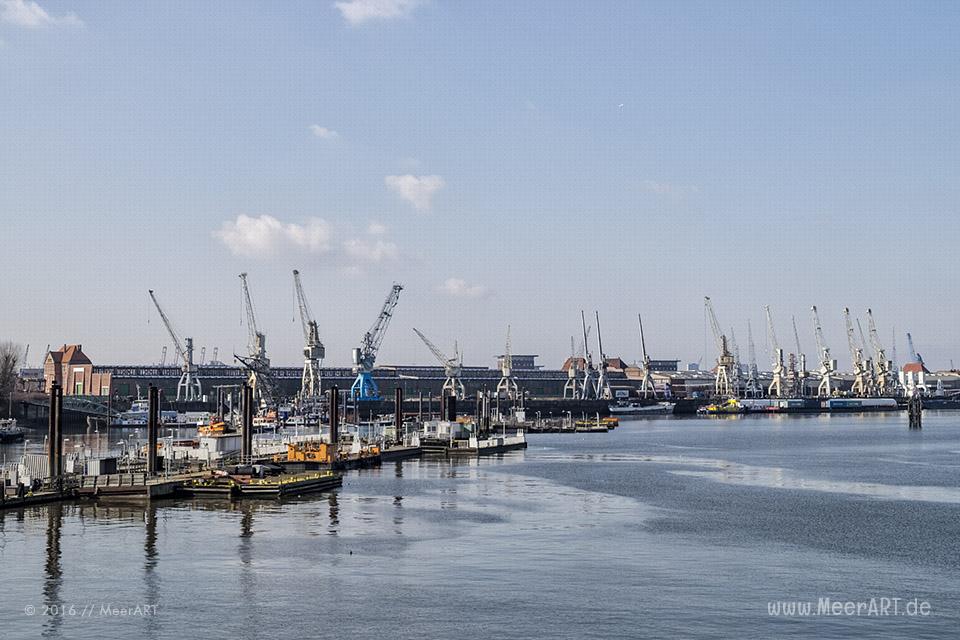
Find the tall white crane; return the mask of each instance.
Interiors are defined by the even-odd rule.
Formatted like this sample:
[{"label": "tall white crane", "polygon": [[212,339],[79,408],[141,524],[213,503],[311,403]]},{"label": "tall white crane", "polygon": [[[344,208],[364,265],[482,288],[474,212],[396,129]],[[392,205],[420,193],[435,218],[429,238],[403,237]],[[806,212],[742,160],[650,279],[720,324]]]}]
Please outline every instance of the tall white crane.
[{"label": "tall white crane", "polygon": [[198,365],[201,365],[205,364],[206,346],[202,346]]},{"label": "tall white crane", "polygon": [[582,399],[592,399],[597,397],[596,393],[597,389],[594,383],[593,377],[594,373],[594,367],[588,341],[588,336],[590,329],[588,329],[585,323],[585,316],[583,310],[581,310],[581,317],[584,351],[584,374],[582,382],[580,397]]},{"label": "tall white crane", "polygon": [[783,393],[785,378],[785,372],[783,352],[778,341],[772,316],[769,305],[764,306],[766,316],[768,339],[770,345],[772,356],[772,380],[767,391],[768,395],[772,397],[783,397]]},{"label": "tall white crane", "polygon": [[755,345],[752,333],[752,327],[750,321],[747,321],[748,329],[748,353],[749,359],[747,379],[744,392],[746,397],[751,398],[758,398],[762,396],[763,392],[759,383],[758,364],[757,366]]},{"label": "tall white crane", "polygon": [[177,386],[177,400],[195,401],[202,399],[202,390],[200,381],[197,375],[197,368],[193,361],[193,339],[188,337],[182,341],[158,301],[153,290],[149,290],[149,294],[173,342],[182,363],[182,373]]},{"label": "tall white crane", "polygon": [[893,361],[887,358],[885,350],[880,340],[879,335],[871,309],[867,310],[869,336],[874,355],[874,378],[877,388],[877,392],[881,395],[892,394],[897,392],[899,385],[899,380],[893,372]]},{"label": "tall white crane", "polygon": [[381,345],[399,299],[399,295],[403,288],[400,284],[394,283],[373,326],[364,334],[360,347],[354,348],[352,354],[355,372],[357,376],[351,388],[351,397],[355,400],[380,400],[381,396],[377,385],[372,376],[377,354]]},{"label": "tall white crane", "polygon": [[505,351],[500,361],[501,377],[496,387],[496,392],[498,397],[502,395],[510,399],[516,399],[519,395],[519,386],[513,375],[512,368],[511,335],[511,328],[508,324],[506,336]]},{"label": "tall white crane", "polygon": [[452,358],[447,356],[426,337],[422,332],[415,328],[412,329],[424,343],[443,367],[445,372],[445,380],[442,387],[443,395],[448,395],[452,394],[459,400],[465,399],[465,387],[462,381],[462,355],[459,351],[457,344],[454,344],[454,354]]},{"label": "tall white crane", "polygon": [[730,333],[730,346],[734,361],[734,365],[732,371],[731,385],[735,396],[739,397],[741,392],[742,366],[741,357],[738,344],[735,335],[735,330],[731,326]]},{"label": "tall white crane", "polygon": [[727,337],[723,333],[717,320],[710,297],[705,297],[705,310],[708,317],[715,340],[718,353],[715,376],[715,394],[719,396],[731,396],[731,376],[735,360],[728,347]]},{"label": "tall white crane", "polygon": [[161,358],[159,364],[160,367],[164,367],[166,363],[167,351],[167,347],[165,344],[162,348]]},{"label": "tall white crane", "polygon": [[641,383],[640,392],[643,398],[651,397],[656,398],[656,392],[650,369],[651,361],[646,348],[641,315],[638,312],[638,323],[642,355],[643,371],[643,375]]},{"label": "tall white crane", "polygon": [[564,386],[563,395],[563,399],[577,399],[579,396],[579,366],[580,362],[575,349],[575,339],[571,335],[570,342],[570,358],[567,373],[568,378]]},{"label": "tall white crane", "polygon": [[833,386],[832,381],[833,375],[837,368],[837,361],[831,358],[830,348],[826,345],[816,305],[811,307],[818,352],[820,381],[817,393],[818,397],[830,397],[833,393]]},{"label": "tall white crane", "polygon": [[318,326],[313,316],[304,292],[299,271],[293,269],[294,284],[304,340],[303,354],[304,358],[304,365],[298,399],[302,404],[314,402],[322,396],[320,370],[320,364],[325,356],[325,348],[319,337]]},{"label": "tall white crane", "polygon": [[843,312],[847,335],[848,345],[850,352],[854,378],[851,388],[851,393],[860,397],[870,396],[871,388],[870,372],[864,360],[862,348],[857,343],[849,308],[844,308]]},{"label": "tall white crane", "polygon": [[602,337],[598,311],[595,311],[596,321],[598,332],[598,348],[600,359],[598,367],[597,394],[598,399],[611,400],[613,396],[609,383],[607,372],[608,365],[607,358],[602,346]]},{"label": "tall white crane", "polygon": [[240,356],[235,353],[235,358],[243,364],[248,370],[248,383],[253,390],[255,402],[264,408],[273,402],[272,377],[270,363],[265,346],[266,338],[265,334],[259,330],[256,321],[254,308],[247,280],[247,272],[239,274],[242,285],[242,292],[248,330],[248,356]]},{"label": "tall white crane", "polygon": [[791,321],[795,340],[796,354],[798,361],[798,368],[794,369],[795,374],[794,391],[799,397],[803,397],[807,395],[807,385],[806,381],[809,376],[807,365],[806,356],[802,351],[795,316],[792,316]]}]

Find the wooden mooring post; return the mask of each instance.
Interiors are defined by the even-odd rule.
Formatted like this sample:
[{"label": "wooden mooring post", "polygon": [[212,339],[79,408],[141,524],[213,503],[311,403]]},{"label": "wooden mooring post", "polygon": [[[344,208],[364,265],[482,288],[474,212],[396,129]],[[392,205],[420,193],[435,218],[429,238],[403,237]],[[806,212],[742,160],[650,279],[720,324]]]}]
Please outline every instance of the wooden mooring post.
[{"label": "wooden mooring post", "polygon": [[916,429],[922,429],[922,413],[923,409],[922,404],[922,398],[918,392],[909,398],[908,403],[908,409],[909,427],[911,430]]}]

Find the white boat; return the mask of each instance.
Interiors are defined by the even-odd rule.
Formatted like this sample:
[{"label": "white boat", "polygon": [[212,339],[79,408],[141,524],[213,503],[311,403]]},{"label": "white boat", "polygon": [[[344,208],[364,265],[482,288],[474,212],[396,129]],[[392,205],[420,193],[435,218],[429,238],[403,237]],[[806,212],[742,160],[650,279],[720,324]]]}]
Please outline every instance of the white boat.
[{"label": "white boat", "polygon": [[622,403],[610,404],[609,409],[610,413],[614,415],[661,415],[672,414],[674,409],[674,404],[669,402],[659,402],[655,404],[642,404],[635,402]]},{"label": "white boat", "polygon": [[23,439],[26,432],[26,429],[17,425],[17,419],[0,419],[0,443],[13,442],[19,441]]}]

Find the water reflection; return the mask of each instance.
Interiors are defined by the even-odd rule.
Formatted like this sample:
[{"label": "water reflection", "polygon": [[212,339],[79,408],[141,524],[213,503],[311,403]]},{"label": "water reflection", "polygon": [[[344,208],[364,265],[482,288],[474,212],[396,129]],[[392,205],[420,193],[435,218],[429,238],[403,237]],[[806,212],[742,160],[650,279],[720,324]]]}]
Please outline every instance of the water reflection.
[{"label": "water reflection", "polygon": [[60,589],[62,585],[61,546],[63,511],[63,504],[55,503],[47,506],[46,557],[44,572],[43,597],[45,609],[39,613],[44,614],[44,629],[42,633],[42,637],[58,637],[63,617],[49,612],[54,606],[58,612],[61,604]]},{"label": "water reflection", "polygon": [[[152,502],[146,506],[144,513],[144,525],[145,529],[144,544],[144,582],[145,604],[157,604],[160,596],[159,577],[156,571],[158,562],[157,539],[157,504]],[[159,631],[156,616],[147,616],[145,620],[147,636],[153,638],[157,637]]]}]

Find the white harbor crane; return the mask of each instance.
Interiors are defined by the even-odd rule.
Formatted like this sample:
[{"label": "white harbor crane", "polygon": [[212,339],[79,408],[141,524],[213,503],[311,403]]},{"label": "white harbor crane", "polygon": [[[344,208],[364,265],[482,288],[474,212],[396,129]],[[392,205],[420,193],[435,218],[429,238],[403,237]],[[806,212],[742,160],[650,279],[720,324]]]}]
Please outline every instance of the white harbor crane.
[{"label": "white harbor crane", "polygon": [[596,393],[597,389],[593,381],[594,367],[588,341],[589,330],[585,323],[585,316],[583,310],[581,310],[581,317],[584,351],[584,373],[580,395],[580,399],[593,399],[597,397]]},{"label": "white harbor crane", "polygon": [[731,396],[731,375],[735,360],[728,347],[727,337],[723,333],[717,320],[710,297],[705,297],[705,308],[715,340],[718,353],[715,376],[715,394],[719,396]]},{"label": "white harbor crane", "polygon": [[744,392],[746,397],[751,398],[758,398],[762,396],[763,392],[759,382],[758,366],[756,359],[756,353],[751,324],[749,320],[747,321],[748,331],[748,353],[749,359],[747,379]]},{"label": "white harbor crane", "polygon": [[768,339],[770,345],[772,357],[772,381],[768,388],[767,392],[769,396],[779,398],[784,396],[783,392],[785,379],[785,372],[783,352],[778,341],[772,316],[769,305],[764,306],[766,316]]},{"label": "white harbor crane", "polygon": [[576,353],[575,346],[575,339],[571,335],[570,342],[570,353],[569,366],[567,372],[568,378],[563,389],[563,399],[578,399],[579,395],[579,360]]},{"label": "white harbor crane", "polygon": [[374,324],[363,336],[360,347],[353,349],[352,356],[354,366],[353,370],[358,375],[350,389],[351,398],[355,400],[381,400],[379,389],[372,375],[377,355],[399,299],[399,295],[404,286],[394,282],[389,293]]},{"label": "white harbor crane", "polygon": [[863,355],[863,361],[868,383],[869,395],[874,395],[878,394],[874,361],[871,351],[867,347],[867,341],[859,316],[856,320],[860,340],[858,345]]},{"label": "white harbor crane", "polygon": [[218,360],[218,351],[219,347],[215,346],[213,350],[213,357],[211,363],[211,364],[220,362]]},{"label": "white harbor crane", "polygon": [[[891,368],[893,371],[897,371],[899,367],[898,364],[897,343],[896,334],[896,327],[893,327],[891,333],[892,343]],[[898,380],[899,383],[899,377]]]},{"label": "white harbor crane", "polygon": [[826,345],[816,305],[811,308],[820,365],[819,369],[819,373],[821,377],[817,393],[818,397],[830,397],[833,393],[832,377],[837,368],[837,361],[831,358],[830,348]]},{"label": "white harbor crane", "polygon": [[851,388],[851,393],[856,396],[861,397],[866,397],[870,395],[871,391],[871,384],[870,373],[863,357],[862,349],[856,342],[855,332],[851,318],[849,308],[845,307],[843,311],[848,341],[848,346],[850,351],[854,378]]},{"label": "white harbor crane", "polygon": [[643,398],[651,397],[656,398],[656,392],[654,383],[652,378],[650,365],[651,361],[646,349],[641,315],[638,312],[638,323],[641,347],[643,370],[643,376],[641,381],[640,392]]},{"label": "white harbor crane", "polygon": [[886,357],[886,352],[880,340],[879,335],[871,309],[867,310],[869,336],[874,355],[874,378],[876,383],[877,391],[880,395],[894,394],[898,391],[899,381],[897,377],[893,372],[893,361]]},{"label": "white harbor crane", "polygon": [[162,348],[161,357],[159,364],[160,367],[164,367],[166,363],[167,351],[167,347],[165,344]]},{"label": "white harbor crane", "polygon": [[807,394],[807,379],[809,375],[807,368],[806,356],[802,351],[795,316],[792,316],[791,320],[795,342],[798,368],[794,369],[795,378],[794,387],[795,394],[800,397],[805,397]]},{"label": "white harbor crane", "polygon": [[248,356],[240,356],[235,353],[235,358],[248,369],[248,383],[253,390],[255,402],[262,407],[268,406],[273,400],[272,377],[270,364],[265,345],[266,335],[258,329],[256,321],[254,308],[247,280],[247,272],[239,274],[242,285],[242,292],[248,330]]},{"label": "white harbor crane", "polygon": [[415,328],[412,329],[424,343],[443,367],[445,372],[445,380],[442,387],[442,391],[446,396],[453,395],[459,400],[465,399],[465,387],[462,381],[462,355],[459,351],[457,344],[454,344],[454,354],[452,358],[447,356],[426,337],[422,332]]},{"label": "white harbor crane", "polygon": [[200,381],[197,375],[197,368],[193,361],[193,338],[187,337],[182,341],[158,301],[153,290],[149,290],[149,294],[173,342],[182,363],[182,373],[177,386],[177,401],[196,401],[202,399],[202,390]]},{"label": "white harbor crane", "polygon": [[294,284],[304,340],[303,354],[304,358],[304,365],[298,399],[301,405],[314,403],[321,397],[322,391],[321,386],[320,365],[325,355],[325,348],[319,337],[318,326],[313,316],[304,292],[299,271],[293,269]]},{"label": "white harbor crane", "polygon": [[613,395],[609,383],[607,372],[608,365],[607,358],[602,346],[602,337],[598,311],[595,311],[596,322],[598,331],[598,349],[600,358],[600,362],[598,366],[598,377],[596,391],[597,398],[607,400],[612,399]]},{"label": "white harbor crane", "polygon": [[205,364],[206,346],[202,346],[198,365],[201,365]]},{"label": "white harbor crane", "polygon": [[511,337],[511,328],[508,324],[506,336],[505,351],[500,361],[501,377],[496,387],[496,393],[498,397],[502,395],[510,399],[516,399],[519,395],[519,386],[513,375],[512,368]]}]

